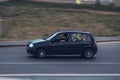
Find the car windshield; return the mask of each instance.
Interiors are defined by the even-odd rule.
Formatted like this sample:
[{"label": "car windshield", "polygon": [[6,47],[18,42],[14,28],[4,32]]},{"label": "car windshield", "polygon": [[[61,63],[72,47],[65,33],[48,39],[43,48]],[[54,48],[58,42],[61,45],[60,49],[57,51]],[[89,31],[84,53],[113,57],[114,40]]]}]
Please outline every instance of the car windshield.
[{"label": "car windshield", "polygon": [[55,35],[56,37],[57,33],[53,33],[43,38],[45,40],[51,40]]}]

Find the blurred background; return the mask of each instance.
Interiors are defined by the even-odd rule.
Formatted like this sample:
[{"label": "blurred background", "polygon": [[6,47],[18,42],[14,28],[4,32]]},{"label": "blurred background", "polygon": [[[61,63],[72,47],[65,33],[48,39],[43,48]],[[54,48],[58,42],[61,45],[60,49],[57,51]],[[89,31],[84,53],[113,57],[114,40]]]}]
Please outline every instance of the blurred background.
[{"label": "blurred background", "polygon": [[29,39],[33,39],[42,37],[47,35],[55,31],[60,30],[80,30],[87,31],[91,32],[94,36],[120,36],[120,0],[0,0],[0,40],[14,40]]}]

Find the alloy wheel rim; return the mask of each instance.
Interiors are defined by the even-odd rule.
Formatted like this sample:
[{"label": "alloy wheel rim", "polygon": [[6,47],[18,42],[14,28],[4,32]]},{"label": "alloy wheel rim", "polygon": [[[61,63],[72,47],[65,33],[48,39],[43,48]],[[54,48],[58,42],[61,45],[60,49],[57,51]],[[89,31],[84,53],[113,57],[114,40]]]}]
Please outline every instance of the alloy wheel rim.
[{"label": "alloy wheel rim", "polygon": [[91,51],[87,51],[85,55],[88,59],[89,58],[92,57],[93,53]]},{"label": "alloy wheel rim", "polygon": [[45,55],[44,54],[41,50],[40,55],[41,56]]}]

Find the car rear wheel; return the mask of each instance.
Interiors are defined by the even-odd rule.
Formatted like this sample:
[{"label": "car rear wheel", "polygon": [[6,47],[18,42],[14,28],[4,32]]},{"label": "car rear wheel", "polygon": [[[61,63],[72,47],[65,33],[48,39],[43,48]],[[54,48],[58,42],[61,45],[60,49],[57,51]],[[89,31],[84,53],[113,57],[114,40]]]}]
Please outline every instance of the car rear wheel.
[{"label": "car rear wheel", "polygon": [[90,49],[86,49],[83,54],[83,57],[87,59],[92,59],[94,56],[94,54],[92,50]]},{"label": "car rear wheel", "polygon": [[37,57],[42,59],[43,58],[47,57],[46,56],[46,51],[43,49],[39,49],[37,52]]}]

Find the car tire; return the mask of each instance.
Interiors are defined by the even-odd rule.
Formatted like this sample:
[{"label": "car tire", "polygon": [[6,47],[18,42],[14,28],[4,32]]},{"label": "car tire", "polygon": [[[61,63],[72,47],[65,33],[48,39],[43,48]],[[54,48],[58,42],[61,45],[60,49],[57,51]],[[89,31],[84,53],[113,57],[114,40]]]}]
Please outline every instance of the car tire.
[{"label": "car tire", "polygon": [[94,52],[90,49],[86,49],[83,54],[83,57],[86,59],[92,59],[94,56]]},{"label": "car tire", "polygon": [[42,59],[46,57],[46,53],[45,49],[39,49],[37,52],[37,57]]}]

